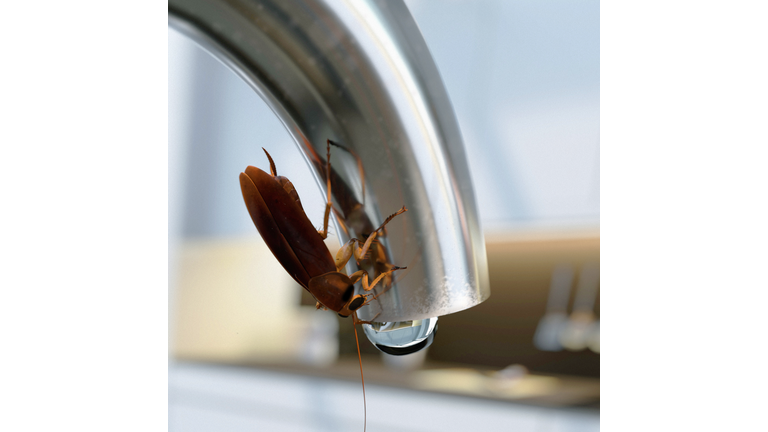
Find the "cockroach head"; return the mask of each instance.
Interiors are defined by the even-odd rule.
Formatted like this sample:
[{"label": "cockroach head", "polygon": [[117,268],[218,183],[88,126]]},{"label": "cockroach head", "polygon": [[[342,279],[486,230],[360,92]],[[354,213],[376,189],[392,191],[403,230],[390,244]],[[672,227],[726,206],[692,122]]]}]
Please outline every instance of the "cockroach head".
[{"label": "cockroach head", "polygon": [[365,304],[365,297],[362,295],[356,295],[348,302],[344,306],[339,312],[338,315],[344,318],[348,317],[355,311],[361,307]]}]

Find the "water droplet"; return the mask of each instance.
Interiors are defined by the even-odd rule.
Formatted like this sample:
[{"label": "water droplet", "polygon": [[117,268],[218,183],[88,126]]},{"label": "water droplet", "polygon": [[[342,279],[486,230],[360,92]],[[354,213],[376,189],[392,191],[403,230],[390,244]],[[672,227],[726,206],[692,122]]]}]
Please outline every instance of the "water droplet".
[{"label": "water droplet", "polygon": [[420,320],[393,322],[376,322],[362,325],[364,331],[369,340],[382,352],[392,355],[405,355],[417,352],[431,345],[437,330],[437,323],[438,317]]}]

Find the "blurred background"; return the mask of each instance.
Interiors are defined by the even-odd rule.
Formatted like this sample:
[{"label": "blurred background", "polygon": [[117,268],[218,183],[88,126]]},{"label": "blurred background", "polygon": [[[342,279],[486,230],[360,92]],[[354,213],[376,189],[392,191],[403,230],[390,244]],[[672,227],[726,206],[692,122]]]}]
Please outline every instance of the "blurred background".
[{"label": "blurred background", "polygon": [[[485,430],[599,430],[599,330],[599,179],[599,2],[468,0],[437,1],[406,0],[438,66],[461,127],[486,241],[491,289],[491,299],[469,310],[441,317],[435,342],[424,352],[396,358],[380,353],[360,334],[368,404],[368,430],[465,430],[483,423]],[[169,420],[171,430],[359,430],[362,417],[360,375],[352,323],[328,312],[316,311],[310,297],[287,275],[263,243],[244,206],[237,176],[247,165],[268,166],[261,148],[268,148],[281,174],[292,180],[315,226],[322,226],[323,192],[281,123],[255,92],[223,65],[180,34],[169,29],[169,251],[170,319]],[[334,254],[339,245],[332,234],[326,242]]]}]

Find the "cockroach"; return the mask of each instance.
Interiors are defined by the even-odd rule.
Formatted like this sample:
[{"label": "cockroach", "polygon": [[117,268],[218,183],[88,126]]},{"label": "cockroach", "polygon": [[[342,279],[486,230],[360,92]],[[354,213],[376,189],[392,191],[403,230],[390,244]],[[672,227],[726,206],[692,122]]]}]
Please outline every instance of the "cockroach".
[{"label": "cockroach", "polygon": [[[275,164],[269,153],[263,149],[270,163],[270,174],[249,165],[239,178],[245,204],[255,225],[268,247],[290,276],[317,300],[316,308],[335,311],[341,317],[352,316],[363,384],[364,406],[365,413],[365,401],[364,380],[356,324],[369,323],[358,319],[356,311],[369,303],[389,289],[391,285],[377,295],[373,293],[354,295],[354,284],[361,279],[364,292],[370,291],[385,277],[395,271],[407,268],[394,266],[381,273],[370,284],[367,270],[360,270],[348,275],[342,272],[353,255],[358,262],[366,257],[377,236],[394,217],[407,211],[405,206],[390,216],[363,241],[353,238],[340,248],[334,259],[323,241],[327,238],[329,218],[332,207],[331,190],[330,139],[327,143],[326,179],[327,197],[322,230],[316,230],[304,211],[297,192],[290,180],[283,176],[278,176]],[[364,427],[367,422],[366,414]]]}]

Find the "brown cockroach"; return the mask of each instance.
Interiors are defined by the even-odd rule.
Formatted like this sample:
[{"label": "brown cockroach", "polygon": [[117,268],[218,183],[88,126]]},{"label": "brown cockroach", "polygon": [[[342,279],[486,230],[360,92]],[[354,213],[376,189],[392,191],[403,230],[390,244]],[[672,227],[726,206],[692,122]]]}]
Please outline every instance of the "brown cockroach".
[{"label": "brown cockroach", "polygon": [[[317,300],[317,307],[333,311],[342,317],[352,316],[362,376],[362,366],[356,324],[371,323],[357,319],[356,311],[384,293],[391,285],[379,294],[354,294],[354,284],[361,279],[364,292],[371,291],[380,281],[393,272],[405,268],[394,266],[381,273],[370,284],[367,270],[359,270],[348,276],[342,271],[353,255],[358,262],[366,257],[377,236],[392,219],[407,210],[405,206],[390,216],[363,241],[353,238],[340,248],[334,259],[323,241],[327,236],[329,219],[332,206],[331,193],[330,139],[327,144],[326,180],[327,198],[322,230],[316,230],[304,211],[297,192],[292,184],[286,177],[277,175],[275,164],[268,152],[264,149],[270,164],[270,174],[250,165],[239,177],[245,204],[254,223],[268,247],[287,272]],[[364,381],[363,377],[364,407],[365,403]]]}]

